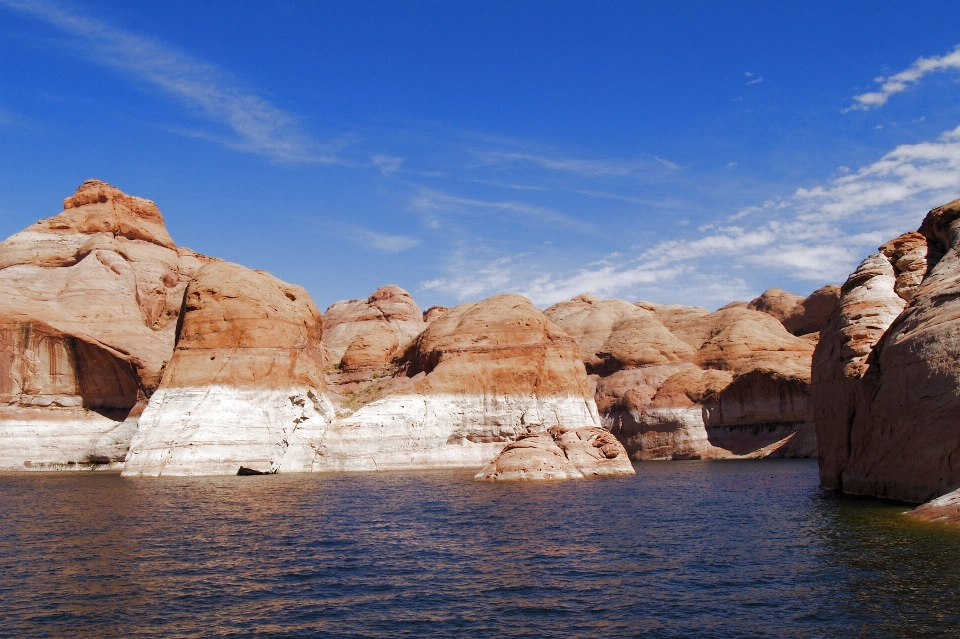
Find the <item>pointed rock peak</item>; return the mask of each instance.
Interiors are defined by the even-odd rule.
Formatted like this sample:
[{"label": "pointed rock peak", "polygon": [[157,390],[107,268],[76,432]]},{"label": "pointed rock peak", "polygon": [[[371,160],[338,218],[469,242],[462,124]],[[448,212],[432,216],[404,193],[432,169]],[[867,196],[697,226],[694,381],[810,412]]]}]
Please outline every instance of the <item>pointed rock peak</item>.
[{"label": "pointed rock peak", "polygon": [[177,248],[166,229],[162,215],[155,202],[130,195],[103,181],[91,179],[84,182],[73,195],[64,200],[64,211],[58,215],[38,222],[34,229],[58,233],[80,233],[85,234],[106,233],[132,240],[142,240],[170,248]]},{"label": "pointed rock peak", "polygon": [[412,301],[412,297],[405,289],[393,284],[380,287],[368,298],[369,303],[400,297],[410,298]]},{"label": "pointed rock peak", "polygon": [[449,309],[448,307],[434,305],[423,312],[423,320],[428,324],[442,317]]},{"label": "pointed rock peak", "polygon": [[595,304],[601,302],[600,298],[594,294],[590,293],[584,293],[576,297],[574,297],[572,301],[579,301],[591,304]]}]

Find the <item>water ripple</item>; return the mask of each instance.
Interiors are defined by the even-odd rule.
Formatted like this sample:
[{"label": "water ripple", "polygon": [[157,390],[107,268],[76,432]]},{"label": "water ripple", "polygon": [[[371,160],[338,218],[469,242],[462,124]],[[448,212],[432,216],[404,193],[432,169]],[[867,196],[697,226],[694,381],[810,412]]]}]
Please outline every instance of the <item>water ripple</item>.
[{"label": "water ripple", "polygon": [[637,463],[636,477],[589,481],[534,484],[474,484],[469,472],[386,473],[144,480],[81,473],[0,475],[0,635],[20,637],[442,637],[594,637],[606,635],[666,637],[853,637],[956,636],[960,631],[955,595],[960,589],[960,532],[904,521],[901,506],[834,498],[819,491],[815,461]]}]

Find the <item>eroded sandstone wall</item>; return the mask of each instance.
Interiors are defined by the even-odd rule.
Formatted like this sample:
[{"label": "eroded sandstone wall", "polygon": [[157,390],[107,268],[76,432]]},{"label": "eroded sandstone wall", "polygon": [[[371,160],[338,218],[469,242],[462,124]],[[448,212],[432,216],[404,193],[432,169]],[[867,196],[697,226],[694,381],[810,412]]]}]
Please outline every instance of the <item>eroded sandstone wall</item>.
[{"label": "eroded sandstone wall", "polygon": [[188,285],[175,351],[161,382],[140,419],[125,465],[124,475],[147,476],[205,474],[236,474],[241,466],[262,472],[305,472],[314,470],[317,452],[334,411],[324,392],[321,315],[305,290],[264,273],[223,261],[205,265]]},{"label": "eroded sandstone wall", "polygon": [[[816,454],[816,441],[810,417],[809,363],[813,348],[811,341],[792,336],[772,314],[737,306],[711,313],[701,307],[670,306],[641,302],[634,305],[622,300],[602,300],[591,295],[585,295],[555,305],[545,312],[580,343],[586,367],[596,375],[596,400],[605,425],[620,439],[633,459],[710,459],[779,456],[801,457]],[[792,296],[791,308],[804,298]]]},{"label": "eroded sandstone wall", "polygon": [[556,424],[572,428],[599,425],[599,418],[576,342],[557,327],[526,299],[515,295],[501,295],[452,308],[433,321],[412,342],[397,362],[404,386],[337,419],[330,428],[320,450],[319,468],[330,470],[366,470],[441,467],[480,467],[492,460],[508,443],[529,432],[541,432]]},{"label": "eroded sandstone wall", "polygon": [[176,325],[187,283],[201,266],[212,259],[175,245],[165,229],[162,214],[153,202],[128,195],[103,182],[88,179],[64,204],[64,212],[35,224],[0,243],[0,323],[3,334],[0,381],[0,435],[5,445],[0,466],[7,468],[102,468],[121,463],[142,408],[158,385],[163,368],[173,353]]},{"label": "eroded sandstone wall", "polygon": [[957,251],[960,232],[960,199],[928,213],[918,232],[905,234],[880,247],[880,252],[867,258],[844,284],[840,307],[825,327],[814,359],[813,382],[816,425],[821,444],[820,470],[822,486],[847,493],[921,502],[960,487],[960,353],[960,258]]}]

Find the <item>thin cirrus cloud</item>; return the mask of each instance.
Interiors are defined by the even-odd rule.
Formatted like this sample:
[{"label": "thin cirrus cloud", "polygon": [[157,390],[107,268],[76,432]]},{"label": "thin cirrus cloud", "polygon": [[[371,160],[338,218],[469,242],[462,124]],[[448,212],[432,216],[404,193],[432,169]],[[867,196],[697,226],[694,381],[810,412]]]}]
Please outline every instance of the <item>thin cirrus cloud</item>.
[{"label": "thin cirrus cloud", "polygon": [[421,244],[421,239],[409,236],[385,234],[376,232],[360,227],[352,227],[351,234],[353,238],[357,243],[379,252],[390,253],[398,253],[415,248]]},{"label": "thin cirrus cloud", "polygon": [[154,40],[114,27],[96,19],[81,15],[56,4],[26,0],[0,0],[0,5],[41,20],[76,38],[83,52],[98,63],[130,73],[137,78],[159,88],[189,107],[197,109],[210,120],[225,125],[233,134],[229,136],[203,135],[238,150],[260,154],[280,162],[332,163],[338,161],[332,154],[326,153],[306,134],[300,131],[294,118],[248,89],[221,69]]},{"label": "thin cirrus cloud", "polygon": [[557,225],[588,233],[595,233],[596,229],[591,225],[549,208],[513,201],[488,201],[451,195],[440,191],[421,187],[410,205],[410,209],[428,215],[427,225],[437,228],[440,224],[436,214],[453,213],[474,210],[496,211],[505,214],[515,214],[539,223]]},{"label": "thin cirrus cloud", "polygon": [[[594,160],[574,158],[561,158],[533,153],[519,151],[515,152],[490,151],[474,153],[482,163],[491,165],[517,163],[527,163],[551,170],[571,173],[587,177],[614,176],[625,176],[649,167],[650,162],[610,160]],[[653,160],[672,170],[680,170],[679,165],[654,155]]]},{"label": "thin cirrus cloud", "polygon": [[898,146],[873,163],[812,188],[799,188],[793,195],[744,209],[721,223],[704,225],[700,238],[661,241],[648,248],[637,248],[632,255],[608,257],[600,262],[567,271],[546,271],[522,256],[482,263],[461,258],[449,267],[447,275],[421,287],[454,293],[461,301],[505,290],[522,293],[542,307],[584,292],[630,299],[651,299],[718,306],[735,299],[749,299],[759,293],[747,280],[753,272],[772,273],[808,286],[843,282],[859,261],[885,241],[918,227],[926,211],[956,197],[960,180],[960,127],[942,134],[936,141]]},{"label": "thin cirrus cloud", "polygon": [[943,56],[921,57],[905,70],[890,76],[880,76],[874,80],[882,85],[879,90],[854,96],[855,104],[849,107],[844,111],[859,110],[868,110],[885,105],[891,96],[903,92],[920,81],[924,76],[937,72],[953,70],[960,70],[960,45],[957,45],[953,50]]}]

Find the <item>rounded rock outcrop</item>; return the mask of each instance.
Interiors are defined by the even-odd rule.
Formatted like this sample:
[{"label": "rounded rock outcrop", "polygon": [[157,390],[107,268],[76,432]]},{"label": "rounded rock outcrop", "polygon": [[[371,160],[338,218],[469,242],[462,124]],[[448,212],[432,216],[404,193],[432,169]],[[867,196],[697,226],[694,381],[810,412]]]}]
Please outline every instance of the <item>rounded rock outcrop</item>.
[{"label": "rounded rock outcrop", "polygon": [[324,391],[321,315],[304,289],[284,282],[267,273],[224,262],[205,265],[188,286],[174,354],[165,371],[160,386],[143,413],[127,459],[124,474],[144,476],[202,474],[236,474],[239,467],[265,472],[313,471],[317,448],[334,413]]},{"label": "rounded rock outcrop", "polygon": [[489,462],[510,442],[527,433],[540,432],[559,423],[578,427],[599,426],[599,418],[577,344],[528,301],[519,295],[498,295],[479,302],[464,304],[450,309],[424,329],[397,360],[400,370],[393,383],[406,380],[408,385],[365,405],[337,422],[325,437],[321,454],[325,468],[345,470],[432,467],[480,467]]}]

